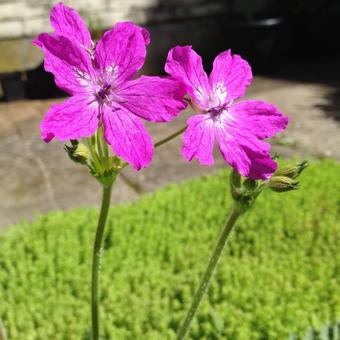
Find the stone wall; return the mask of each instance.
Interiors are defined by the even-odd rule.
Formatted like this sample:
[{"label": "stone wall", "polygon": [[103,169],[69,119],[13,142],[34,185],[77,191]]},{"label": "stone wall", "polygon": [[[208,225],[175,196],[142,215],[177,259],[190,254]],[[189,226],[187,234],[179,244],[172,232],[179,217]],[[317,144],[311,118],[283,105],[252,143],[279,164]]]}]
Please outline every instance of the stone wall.
[{"label": "stone wall", "polygon": [[[106,28],[111,26],[114,21],[132,20],[139,24],[143,24],[153,22],[161,22],[172,20],[219,15],[227,10],[239,12],[259,11],[274,1],[268,0],[161,0],[64,0],[65,4],[77,9],[86,20],[91,28]],[[14,38],[20,38],[31,37],[41,32],[50,30],[49,21],[48,17],[51,7],[58,1],[48,0],[0,0],[0,40]]]},{"label": "stone wall", "polygon": [[[151,72],[163,69],[164,58],[167,51],[176,44],[192,44],[195,48],[209,50],[212,55],[222,48],[225,40],[225,34],[221,28],[225,22],[229,22],[230,18],[235,16],[249,18],[251,12],[255,13],[272,6],[277,0],[64,0],[65,4],[77,10],[85,20],[91,30],[95,31],[111,27],[114,22],[118,21],[131,20],[138,24],[147,26],[151,33],[153,42],[149,48],[149,56],[147,66]],[[42,54],[39,49],[32,45],[31,41],[33,37],[42,32],[50,32],[49,13],[56,0],[0,0],[0,74],[5,73],[30,70],[37,67],[42,61]]]},{"label": "stone wall", "polygon": [[[167,5],[168,10],[164,12],[162,1],[154,0],[66,0],[65,3],[78,10],[88,23],[91,28],[101,28],[110,27],[114,21],[131,20],[141,24],[151,21],[157,21],[177,18],[179,17],[203,15],[213,15],[221,11],[223,5],[222,1],[195,1],[189,0],[177,1],[177,4],[173,1],[175,7],[173,9]],[[40,0],[0,0],[0,39],[19,38],[32,37],[41,32],[50,30],[49,21],[49,13],[53,4],[58,1]]]}]

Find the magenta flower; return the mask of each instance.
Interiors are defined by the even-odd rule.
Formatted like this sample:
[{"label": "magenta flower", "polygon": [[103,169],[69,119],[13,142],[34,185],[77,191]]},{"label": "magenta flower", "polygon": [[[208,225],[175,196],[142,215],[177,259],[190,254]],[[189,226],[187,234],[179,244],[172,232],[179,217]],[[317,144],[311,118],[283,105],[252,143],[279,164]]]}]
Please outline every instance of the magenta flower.
[{"label": "magenta flower", "polygon": [[169,51],[165,69],[173,78],[181,81],[186,87],[187,92],[191,98],[191,105],[198,114],[188,119],[188,127],[184,133],[182,153],[185,159],[189,161],[196,157],[201,164],[210,165],[214,163],[213,151],[215,139],[216,139],[219,149],[226,162],[242,175],[254,179],[268,179],[276,169],[276,164],[270,157],[270,145],[262,140],[272,136],[278,132],[284,130],[288,122],[288,118],[284,116],[272,105],[262,101],[248,100],[234,103],[234,100],[243,96],[252,79],[252,73],[249,64],[238,55],[231,55],[230,50],[223,52],[216,57],[213,64],[213,69],[209,78],[203,69],[201,57],[189,46],[178,46]]},{"label": "magenta flower", "polygon": [[182,101],[184,87],[177,81],[169,78],[143,76],[135,80],[131,79],[143,65],[146,54],[146,45],[150,43],[149,32],[129,22],[118,23],[110,30],[106,32],[94,47],[90,34],[84,22],[77,12],[59,2],[52,10],[50,20],[55,30],[53,34],[42,33],[33,42],[42,49],[45,55],[44,64],[46,71],[53,72],[57,86],[73,96],[60,104],[52,106],[45,116],[40,126],[43,139],[48,142],[55,137],[61,141],[89,137],[103,124],[105,140],[110,144],[115,155],[119,156],[138,170],[148,165],[152,159],[153,153],[153,144],[150,136],[146,130],[141,118],[153,122],[168,122],[187,106]]}]

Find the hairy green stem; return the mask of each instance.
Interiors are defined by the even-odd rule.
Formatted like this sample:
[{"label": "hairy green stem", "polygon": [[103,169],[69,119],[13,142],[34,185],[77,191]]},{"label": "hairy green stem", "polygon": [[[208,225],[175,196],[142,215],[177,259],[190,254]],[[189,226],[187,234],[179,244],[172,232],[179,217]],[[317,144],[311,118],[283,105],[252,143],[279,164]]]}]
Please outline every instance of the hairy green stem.
[{"label": "hairy green stem", "polygon": [[221,257],[224,248],[227,243],[232,230],[237,220],[242,213],[242,210],[235,204],[231,211],[229,215],[226,223],[220,234],[216,245],[210,258],[208,265],[200,282],[199,287],[196,292],[193,299],[191,306],[181,327],[179,331],[177,336],[177,340],[183,340],[187,336],[192,322],[196,314],[200,304],[209,286],[212,277],[214,273],[219,260]]},{"label": "hairy green stem", "polygon": [[187,128],[187,126],[184,127],[172,134],[156,143],[154,144],[155,148],[156,148],[170,141],[178,136],[184,132]]},{"label": "hairy green stem", "polygon": [[101,263],[102,251],[102,244],[104,233],[105,226],[110,205],[112,187],[113,181],[108,185],[103,187],[103,191],[101,207],[95,239],[93,250],[92,276],[91,299],[92,325],[92,340],[99,340],[99,276]]},{"label": "hairy green stem", "polygon": [[[185,126],[174,133],[159,141],[154,144],[155,149],[156,148],[170,141],[178,136],[184,132],[187,128],[187,126]],[[128,166],[130,164],[126,163],[120,168],[122,169]]]}]

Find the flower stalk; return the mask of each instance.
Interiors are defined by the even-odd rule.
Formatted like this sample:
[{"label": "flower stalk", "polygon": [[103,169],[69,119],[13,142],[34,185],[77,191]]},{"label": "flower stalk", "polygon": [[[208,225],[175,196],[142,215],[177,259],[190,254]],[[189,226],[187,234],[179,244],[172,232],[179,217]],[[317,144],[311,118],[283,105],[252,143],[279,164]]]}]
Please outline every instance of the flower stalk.
[{"label": "flower stalk", "polygon": [[99,301],[100,297],[99,288],[99,279],[100,269],[102,257],[102,247],[104,232],[108,214],[111,198],[112,187],[114,182],[114,178],[111,182],[106,185],[103,185],[103,190],[101,207],[100,212],[93,250],[92,274],[91,295],[91,302],[92,324],[92,340],[99,340]]},{"label": "flower stalk", "polygon": [[[280,176],[273,175],[270,180],[261,182],[248,178],[243,178],[234,169],[230,175],[230,192],[234,203],[226,223],[219,236],[205,271],[200,281],[199,286],[195,294],[191,305],[181,326],[177,335],[177,340],[183,340],[188,335],[191,324],[196,314],[206,292],[208,288],[224,249],[228,242],[233,228],[239,217],[248,211],[254,204],[258,196],[267,188],[273,191],[282,192],[298,189],[291,185],[291,181],[295,182],[292,178],[280,175]],[[305,161],[278,170],[277,173],[281,174],[282,172],[290,174],[292,173],[296,179],[309,164]],[[277,187],[272,183],[276,183]]]},{"label": "flower stalk", "polygon": [[174,133],[170,135],[165,138],[154,144],[155,148],[156,148],[164,144],[165,144],[175,138],[183,133],[184,133],[187,128],[187,126],[185,126]]},{"label": "flower stalk", "polygon": [[[100,212],[93,250],[92,270],[91,289],[91,305],[92,327],[92,340],[98,340],[100,332],[99,311],[100,292],[99,285],[99,280],[102,257],[102,246],[106,222],[111,199],[111,194],[113,185],[118,174],[121,169],[128,165],[127,163],[122,165],[119,161],[115,166],[116,157],[110,158],[108,147],[105,142],[102,129],[99,129],[93,137],[87,139],[89,150],[91,156],[88,165],[94,175],[102,185],[103,189],[102,200]],[[172,140],[185,131],[186,127],[184,127],[155,144],[156,148]]]},{"label": "flower stalk", "polygon": [[[92,271],[91,288],[91,305],[92,327],[92,340],[98,340],[100,332],[99,313],[99,303],[100,297],[99,282],[99,278],[102,255],[102,246],[106,222],[111,199],[112,186],[120,170],[128,165],[128,163],[115,165],[115,159],[113,159],[111,163],[107,144],[106,144],[103,136],[103,132],[100,128],[93,137],[87,139],[91,160],[88,164],[93,174],[99,181],[102,185],[103,189],[102,200],[98,224],[93,249]],[[187,127],[184,127],[155,144],[156,148],[168,142],[184,132]]]},{"label": "flower stalk", "polygon": [[[171,134],[163,139],[159,141],[154,144],[154,147],[157,148],[169,142],[175,138],[183,133],[184,133],[187,128],[187,126],[185,126],[183,127],[172,134]],[[126,163],[121,167],[124,168],[130,164]]]},{"label": "flower stalk", "polygon": [[185,339],[189,331],[192,322],[196,314],[202,300],[208,288],[219,261],[222,255],[224,249],[230,237],[233,228],[236,222],[243,212],[241,208],[235,203],[227,219],[227,221],[219,236],[216,244],[211,256],[207,267],[200,282],[199,287],[196,292],[193,299],[191,306],[181,327],[177,336],[177,340]]}]

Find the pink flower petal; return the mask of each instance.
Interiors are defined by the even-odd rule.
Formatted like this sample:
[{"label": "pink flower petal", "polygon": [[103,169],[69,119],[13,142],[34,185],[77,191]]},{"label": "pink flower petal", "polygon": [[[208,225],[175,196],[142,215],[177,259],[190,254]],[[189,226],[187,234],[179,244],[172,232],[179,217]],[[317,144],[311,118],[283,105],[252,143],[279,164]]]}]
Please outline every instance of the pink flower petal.
[{"label": "pink flower petal", "polygon": [[90,97],[83,95],[75,95],[60,104],[54,104],[45,115],[40,125],[42,137],[45,142],[49,142],[54,137],[61,141],[66,141],[66,140],[83,138],[91,136],[95,132],[98,127],[99,119],[98,120],[99,108],[96,102],[92,102]]},{"label": "pink flower petal", "polygon": [[270,148],[269,144],[259,140],[254,136],[245,130],[240,129],[233,125],[233,123],[228,120],[228,117],[221,117],[221,120],[215,124],[215,133],[220,152],[227,163],[243,176],[253,179],[267,179],[276,171],[276,163],[271,158],[269,152]]},{"label": "pink flower petal", "polygon": [[95,74],[92,66],[92,62],[89,54],[78,45],[73,42],[68,38],[61,35],[50,35],[46,33],[41,33],[38,37],[34,42],[38,41],[40,42],[36,44],[40,47],[42,46],[47,50],[56,57],[64,61],[72,67],[77,69],[88,74]]},{"label": "pink flower petal", "polygon": [[214,124],[213,120],[206,115],[195,115],[187,120],[188,127],[185,132],[183,137],[183,141],[182,154],[186,160],[191,161],[193,158],[197,158],[200,163],[204,165],[213,165],[214,163],[213,151],[214,143]]},{"label": "pink flower petal", "polygon": [[288,117],[282,115],[274,105],[262,101],[248,100],[246,101],[241,101],[232,105],[230,109],[231,113],[236,120],[238,125],[241,129],[245,129],[257,137],[262,139],[272,137],[277,133],[284,130],[288,123]]},{"label": "pink flower petal", "polygon": [[143,66],[146,54],[146,43],[148,38],[145,33],[141,28],[129,22],[123,22],[121,23],[117,23],[111,30],[106,32],[96,45],[95,54],[95,60],[98,67],[104,70],[107,69],[112,69],[115,71],[117,79],[122,81],[131,79],[139,69]]},{"label": "pink flower petal", "polygon": [[277,169],[277,165],[272,159],[269,154],[267,155],[262,156],[258,153],[250,149],[246,149],[247,154],[250,159],[252,159],[252,161],[250,165],[249,176],[252,179],[269,179]]},{"label": "pink flower petal", "polygon": [[71,8],[66,6],[62,3],[57,3],[53,8],[51,12],[50,18],[51,24],[55,30],[55,34],[62,35],[73,41],[78,42],[82,46],[88,49],[92,48],[91,47],[91,37],[87,27],[83,20],[77,12]]},{"label": "pink flower petal", "polygon": [[168,122],[178,115],[180,111],[186,108],[186,103],[182,100],[185,93],[184,86],[179,82],[173,79],[156,77],[142,76],[140,78],[124,83],[120,88],[118,94],[123,99],[121,105],[136,115],[153,122]]},{"label": "pink flower petal", "polygon": [[153,157],[153,145],[152,140],[145,128],[141,119],[130,112],[126,109],[116,104],[115,107],[104,106],[103,116],[104,134],[107,143],[110,144],[114,153],[130,164],[137,170],[139,170],[149,165]]},{"label": "pink flower petal", "polygon": [[238,98],[242,97],[246,91],[247,87],[251,84],[252,80],[252,74],[250,65],[243,59],[237,55],[231,55],[231,50],[226,50],[228,51],[223,52],[216,57],[213,63],[213,69],[209,77],[210,84],[213,92],[218,87],[224,86],[227,93],[227,95],[225,99],[225,103]]},{"label": "pink flower petal", "polygon": [[177,46],[169,51],[166,62],[165,71],[172,76],[172,77],[181,81],[185,84],[188,92],[195,102],[199,104],[201,107],[206,108],[208,104],[209,100],[210,87],[207,75],[204,70],[201,57],[196,52],[192,50],[191,46]]},{"label": "pink flower petal", "polygon": [[142,35],[144,39],[146,47],[148,45],[149,45],[151,40],[150,39],[150,34],[148,30],[142,27],[136,26],[139,28]]},{"label": "pink flower petal", "polygon": [[90,58],[82,48],[74,44],[68,39],[62,36],[54,36],[44,33],[38,36],[33,42],[36,45],[42,49],[45,55],[44,62],[44,67],[46,71],[53,73],[57,86],[62,89],[71,94],[85,91],[81,83],[83,74],[86,78],[95,71],[93,71]]}]

